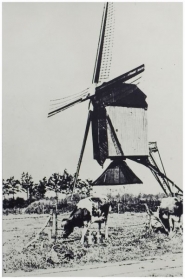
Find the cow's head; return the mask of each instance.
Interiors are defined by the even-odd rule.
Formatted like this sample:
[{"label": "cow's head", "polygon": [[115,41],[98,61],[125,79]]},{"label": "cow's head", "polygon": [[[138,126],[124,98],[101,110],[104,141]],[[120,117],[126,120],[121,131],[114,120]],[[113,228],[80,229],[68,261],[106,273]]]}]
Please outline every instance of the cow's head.
[{"label": "cow's head", "polygon": [[64,230],[63,237],[64,238],[66,238],[73,232],[74,228],[72,220],[68,219],[63,219],[62,222],[61,226],[62,226]]}]

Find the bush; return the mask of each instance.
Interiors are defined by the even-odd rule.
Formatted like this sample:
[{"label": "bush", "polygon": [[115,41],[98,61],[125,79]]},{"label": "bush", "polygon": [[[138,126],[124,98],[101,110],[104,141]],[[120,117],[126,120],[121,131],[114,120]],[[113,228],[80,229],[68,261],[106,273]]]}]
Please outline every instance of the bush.
[{"label": "bush", "polygon": [[17,199],[15,201],[15,206],[19,208],[25,208],[23,207],[27,206],[27,200],[26,202],[23,198],[17,197]]},{"label": "bush", "polygon": [[53,199],[48,200],[42,199],[44,200],[35,201],[28,205],[29,206],[25,209],[24,213],[26,214],[39,213],[37,214],[46,213],[46,214],[50,213],[50,210],[55,208],[56,202],[56,200],[51,200]]},{"label": "bush", "polygon": [[69,201],[66,199],[59,201],[58,204],[58,209],[59,213],[65,213],[73,211],[76,205],[76,201],[72,200],[71,202],[69,199]]},{"label": "bush", "polygon": [[17,197],[16,199],[10,198],[12,199],[4,199],[3,202],[3,208],[4,210],[9,209],[19,208],[23,208],[27,206],[28,206],[28,201],[27,201],[22,198]]},{"label": "bush", "polygon": [[158,195],[148,194],[140,194],[136,196],[135,196],[132,194],[127,193],[123,195],[112,196],[114,195],[108,194],[107,196],[111,203],[112,209],[113,212],[117,213],[118,211],[118,201],[119,203],[119,213],[130,212],[146,212],[146,209],[144,203],[146,203],[150,209],[154,212],[158,209],[157,208],[160,204],[161,199],[165,197],[165,194],[161,193],[157,194]]},{"label": "bush", "polygon": [[[126,202],[127,203],[121,203],[119,207],[119,213],[130,212],[146,212],[146,208],[143,202],[134,203],[130,203]],[[144,201],[153,212],[157,211],[157,207],[160,205],[160,201],[158,200],[155,201],[151,200]],[[118,210],[118,205],[116,204],[113,209],[113,212],[117,212]]]},{"label": "bush", "polygon": [[[35,201],[28,205],[26,209],[24,211],[25,214],[30,214],[35,213],[40,214],[44,213],[49,214],[51,209],[55,210],[56,208],[56,198],[52,197],[53,198],[48,198],[37,201]],[[59,213],[63,213],[70,212],[74,210],[75,206],[79,200],[79,195],[77,194],[75,194],[72,200],[70,196],[64,199],[59,199],[58,202],[58,206],[57,208]]]}]

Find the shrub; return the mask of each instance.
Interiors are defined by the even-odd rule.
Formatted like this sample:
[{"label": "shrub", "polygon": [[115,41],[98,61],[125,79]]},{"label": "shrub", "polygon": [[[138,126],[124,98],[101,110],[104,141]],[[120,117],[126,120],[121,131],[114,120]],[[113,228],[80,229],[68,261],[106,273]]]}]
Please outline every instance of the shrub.
[{"label": "shrub", "polygon": [[3,202],[3,208],[4,210],[7,209],[19,208],[23,208],[27,206],[28,206],[28,201],[26,201],[22,198],[18,197],[16,199],[10,198],[12,199],[4,199]]},{"label": "shrub", "polygon": [[52,208],[53,209],[54,209],[56,204],[56,200],[48,200],[42,199],[44,200],[35,201],[28,205],[29,206],[25,209],[24,213],[29,214],[36,213],[40,214],[42,213],[46,213],[48,214]]}]

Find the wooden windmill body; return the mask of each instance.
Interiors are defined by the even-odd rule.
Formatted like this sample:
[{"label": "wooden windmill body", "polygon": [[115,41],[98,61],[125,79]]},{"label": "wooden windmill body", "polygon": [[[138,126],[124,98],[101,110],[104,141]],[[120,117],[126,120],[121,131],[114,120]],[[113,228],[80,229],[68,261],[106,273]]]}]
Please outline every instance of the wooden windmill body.
[{"label": "wooden windmill body", "polygon": [[146,95],[140,90],[136,84],[137,80],[141,78],[141,75],[144,71],[144,65],[139,66],[124,74],[108,81],[112,57],[111,57],[113,42],[114,12],[114,4],[109,2],[104,5],[103,15],[97,52],[92,82],[92,86],[81,92],[71,102],[65,102],[57,108],[49,113],[48,118],[79,103],[89,100],[93,107],[93,110],[89,110],[85,132],[75,178],[74,187],[79,173],[90,125],[92,126],[93,154],[94,158],[102,167],[106,159],[111,159],[112,162],[105,172],[94,182],[94,185],[118,185],[138,183],[143,183],[132,171],[127,165],[125,159],[131,159],[146,166],[150,168],[155,177],[162,187],[159,177],[166,181],[163,175],[154,163],[149,167],[149,157],[151,153],[148,146],[147,131],[147,110],[148,106],[146,102]]},{"label": "wooden windmill body", "polygon": [[93,100],[94,109],[93,111],[92,126],[94,150],[94,157],[101,166],[104,162],[104,160],[108,158],[112,159],[119,158],[125,159],[129,157],[133,157],[148,156],[147,127],[147,104],[145,100],[146,96],[136,85],[117,82],[111,86],[103,86],[98,89]]}]

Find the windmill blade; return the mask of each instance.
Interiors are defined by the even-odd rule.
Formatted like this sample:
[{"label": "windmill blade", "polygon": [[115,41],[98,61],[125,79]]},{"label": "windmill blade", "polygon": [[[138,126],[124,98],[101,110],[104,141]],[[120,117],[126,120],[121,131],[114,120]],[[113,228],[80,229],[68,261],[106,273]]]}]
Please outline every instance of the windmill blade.
[{"label": "windmill blade", "polygon": [[[87,89],[81,92],[76,96],[75,96],[76,94],[70,96],[70,97],[73,96],[75,97],[71,98],[66,97],[54,100],[50,100],[52,101],[51,107],[52,106],[51,110],[48,114],[48,117],[50,117],[56,114],[73,106],[79,103],[86,101],[88,99],[90,99],[90,90],[88,87]],[[53,107],[54,104],[57,107]],[[52,102],[55,101],[55,103]],[[60,101],[59,103],[57,102]]]},{"label": "windmill blade", "polygon": [[101,82],[109,77],[110,68],[112,57],[113,36],[114,18],[114,8],[113,3],[108,2],[104,6],[101,28],[100,33],[98,46],[93,76],[92,87],[88,88],[83,94],[79,95],[75,94],[76,95],[74,98],[70,96],[71,98],[66,97],[61,99],[51,100],[52,104],[51,105],[52,107],[50,112],[48,114],[48,118],[62,111],[86,100],[91,98],[95,93],[95,85],[100,82]]},{"label": "windmill blade", "polygon": [[135,68],[130,71],[123,74],[109,81],[104,83],[96,88],[96,91],[98,91],[105,88],[106,87],[111,86],[119,82],[122,82],[123,83],[129,80],[135,78],[133,77],[140,75],[143,71],[144,73],[145,67],[143,63],[142,65]]},{"label": "windmill blade", "polygon": [[[94,85],[91,85],[93,86],[76,94],[68,96],[68,97],[61,98],[59,99],[51,100],[52,104],[51,103],[52,109],[48,114],[48,118],[60,112],[73,106],[77,104],[93,98],[95,91]],[[112,85],[117,83],[118,82],[125,82],[128,80],[132,79],[140,74],[144,71],[144,65],[140,65],[142,66],[137,67],[126,73],[110,81],[104,83],[96,88],[96,93],[97,91],[99,92],[106,87],[112,86]],[[137,81],[140,77],[136,79],[135,78],[134,82]],[[55,105],[58,107],[53,107],[53,105]]]},{"label": "windmill blade", "polygon": [[66,105],[52,111],[48,113],[48,117],[50,117],[68,108],[70,108],[70,107],[75,105],[76,104],[81,102],[81,99],[77,100]]},{"label": "windmill blade", "polygon": [[98,47],[96,57],[94,71],[92,82],[96,84],[101,82],[109,78],[110,69],[112,58],[113,37],[114,33],[114,24],[115,20],[114,15],[114,7],[113,3],[107,2],[104,6],[104,8],[101,27],[100,32]]}]

